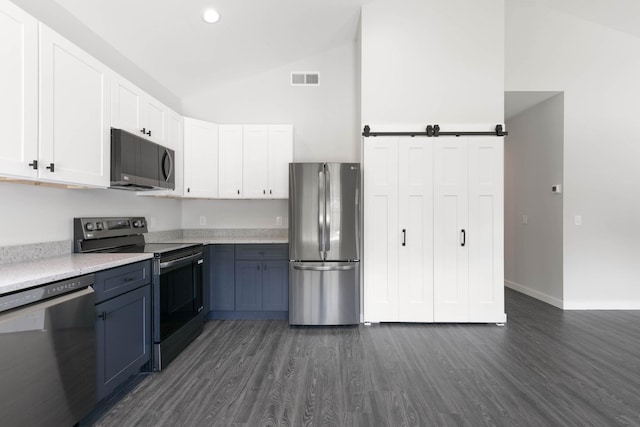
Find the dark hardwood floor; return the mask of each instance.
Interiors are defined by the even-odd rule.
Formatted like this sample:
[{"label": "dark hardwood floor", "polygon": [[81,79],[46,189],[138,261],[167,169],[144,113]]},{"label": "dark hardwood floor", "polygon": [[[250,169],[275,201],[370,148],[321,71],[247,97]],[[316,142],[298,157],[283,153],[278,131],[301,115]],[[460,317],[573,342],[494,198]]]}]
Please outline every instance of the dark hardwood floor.
[{"label": "dark hardwood floor", "polygon": [[83,424],[103,426],[298,426],[309,425],[364,426],[640,426],[640,311],[598,311],[566,312],[507,289],[506,298],[507,324],[503,327],[492,325],[443,325],[385,324],[369,326],[328,328],[292,328],[284,321],[214,321],[206,323],[204,333],[163,372],[142,377],[113,404]]}]

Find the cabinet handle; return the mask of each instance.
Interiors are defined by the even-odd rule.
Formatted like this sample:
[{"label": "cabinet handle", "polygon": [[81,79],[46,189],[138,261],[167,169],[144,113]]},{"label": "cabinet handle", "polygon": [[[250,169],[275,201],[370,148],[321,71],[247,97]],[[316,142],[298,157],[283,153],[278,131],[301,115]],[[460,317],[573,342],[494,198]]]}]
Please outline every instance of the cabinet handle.
[{"label": "cabinet handle", "polygon": [[240,194],[240,190],[238,188],[237,192],[238,196]]},{"label": "cabinet handle", "polygon": [[106,320],[107,318],[107,313],[105,312],[103,312],[99,314],[98,317],[99,318],[103,320]]},{"label": "cabinet handle", "polygon": [[33,160],[33,162],[28,164],[30,166],[35,170],[39,169],[38,168],[38,160]]},{"label": "cabinet handle", "polygon": [[189,193],[190,192],[190,188],[187,188],[187,192]]},{"label": "cabinet handle", "polygon": [[142,128],[140,131],[141,133],[146,134],[146,128]]},{"label": "cabinet handle", "polygon": [[48,169],[49,169],[51,173],[55,172],[55,167],[54,163],[50,163],[50,165],[45,168]]},{"label": "cabinet handle", "polygon": [[272,194],[272,190],[270,188],[269,194],[271,195]]},{"label": "cabinet handle", "polygon": [[146,135],[151,136],[152,134],[150,129],[146,134]]},{"label": "cabinet handle", "polygon": [[406,229],[402,229],[403,237],[403,239],[402,246],[406,246]]},{"label": "cabinet handle", "polygon": [[257,270],[260,270],[260,265],[257,265]]},{"label": "cabinet handle", "polygon": [[462,229],[461,232],[461,246],[464,247],[466,243],[466,233],[464,229]]},{"label": "cabinet handle", "polygon": [[131,282],[135,280],[135,277],[128,277],[124,279],[124,282]]},{"label": "cabinet handle", "polygon": [[263,194],[266,195],[266,190],[263,189]]}]

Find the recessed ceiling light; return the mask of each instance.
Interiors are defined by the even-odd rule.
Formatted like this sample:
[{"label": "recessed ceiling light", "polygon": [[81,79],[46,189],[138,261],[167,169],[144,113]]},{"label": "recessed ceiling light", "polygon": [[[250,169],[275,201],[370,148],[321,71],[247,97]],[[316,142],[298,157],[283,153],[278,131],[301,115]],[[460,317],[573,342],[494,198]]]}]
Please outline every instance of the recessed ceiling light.
[{"label": "recessed ceiling light", "polygon": [[205,22],[209,23],[213,23],[217,22],[220,18],[220,17],[217,11],[213,9],[208,9],[204,11],[203,18]]}]

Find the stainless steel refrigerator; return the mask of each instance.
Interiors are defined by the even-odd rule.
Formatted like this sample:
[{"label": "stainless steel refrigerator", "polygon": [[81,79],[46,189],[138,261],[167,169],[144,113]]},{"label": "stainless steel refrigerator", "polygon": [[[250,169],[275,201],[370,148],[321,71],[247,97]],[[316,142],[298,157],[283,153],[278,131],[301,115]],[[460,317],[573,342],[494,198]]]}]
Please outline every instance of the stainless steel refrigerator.
[{"label": "stainless steel refrigerator", "polygon": [[358,324],[360,320],[360,166],[356,163],[290,163],[289,175],[289,324],[294,325],[335,325]]}]

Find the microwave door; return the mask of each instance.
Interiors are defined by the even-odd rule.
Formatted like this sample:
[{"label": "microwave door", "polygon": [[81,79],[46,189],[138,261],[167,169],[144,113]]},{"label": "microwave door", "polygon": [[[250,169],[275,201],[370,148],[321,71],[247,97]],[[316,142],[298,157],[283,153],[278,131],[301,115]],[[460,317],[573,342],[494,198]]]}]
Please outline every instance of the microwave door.
[{"label": "microwave door", "polygon": [[139,138],[136,142],[138,149],[137,175],[139,184],[152,187],[157,187],[160,181],[160,166],[158,161],[159,157],[159,146],[152,142]]},{"label": "microwave door", "polygon": [[175,180],[174,157],[174,151],[170,149],[164,147],[160,147],[159,153],[160,177],[160,185],[165,188],[175,189]]}]

